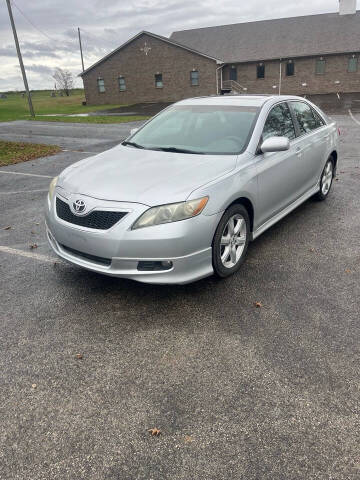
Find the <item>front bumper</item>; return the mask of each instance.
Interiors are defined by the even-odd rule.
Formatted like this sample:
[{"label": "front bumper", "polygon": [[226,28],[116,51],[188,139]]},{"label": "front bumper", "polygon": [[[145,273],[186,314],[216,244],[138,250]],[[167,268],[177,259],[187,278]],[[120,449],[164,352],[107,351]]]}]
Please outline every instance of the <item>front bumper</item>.
[{"label": "front bumper", "polygon": [[[149,207],[144,205],[96,200],[98,209],[105,209],[127,210],[128,214],[109,230],[96,231],[84,228],[65,222],[56,216],[55,200],[47,205],[46,216],[47,237],[50,245],[57,255],[70,262],[86,269],[107,275],[135,280],[146,283],[169,284],[183,284],[192,282],[213,274],[211,244],[217,226],[222,214],[207,216],[202,214],[188,220],[139,229],[131,230],[132,223]],[[150,261],[167,261],[172,262],[171,268],[164,270],[152,270],[148,271],[138,270],[138,263]],[[105,264],[100,259],[108,259],[110,264]]]}]

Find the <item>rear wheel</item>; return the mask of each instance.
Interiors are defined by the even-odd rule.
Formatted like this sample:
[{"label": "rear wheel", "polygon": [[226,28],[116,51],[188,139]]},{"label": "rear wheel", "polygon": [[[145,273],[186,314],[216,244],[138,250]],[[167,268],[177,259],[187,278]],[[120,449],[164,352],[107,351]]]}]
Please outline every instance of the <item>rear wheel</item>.
[{"label": "rear wheel", "polygon": [[226,277],[236,272],[240,267],[244,260],[249,241],[250,233],[250,224],[248,212],[244,206],[240,204],[235,204],[227,209],[219,223],[214,237],[213,246],[213,267],[216,274],[221,277]]},{"label": "rear wheel", "polygon": [[316,198],[321,201],[325,200],[327,197],[330,191],[332,185],[334,174],[334,162],[332,157],[330,157],[327,161],[323,170],[320,181],[320,189],[318,193],[316,194]]}]

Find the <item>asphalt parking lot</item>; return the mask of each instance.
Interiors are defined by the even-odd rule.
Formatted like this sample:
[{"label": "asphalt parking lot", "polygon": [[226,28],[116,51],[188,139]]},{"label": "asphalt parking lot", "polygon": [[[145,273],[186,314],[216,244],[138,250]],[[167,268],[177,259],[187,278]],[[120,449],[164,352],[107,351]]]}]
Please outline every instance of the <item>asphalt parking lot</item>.
[{"label": "asphalt parking lot", "polygon": [[[153,286],[96,275],[56,259],[45,241],[44,204],[50,179],[71,163],[108,148],[126,136],[130,125],[69,125],[23,122],[0,125],[0,138],[57,143],[66,150],[58,155],[0,169],[0,320],[0,480],[151,480],[228,480],[359,479],[360,377],[359,361],[360,329],[360,116],[338,115],[337,120],[342,131],[338,178],[327,201],[319,203],[311,199],[251,244],[245,264],[236,276],[220,281],[212,277],[187,286]],[[159,428],[160,436],[150,436],[150,428]]]}]

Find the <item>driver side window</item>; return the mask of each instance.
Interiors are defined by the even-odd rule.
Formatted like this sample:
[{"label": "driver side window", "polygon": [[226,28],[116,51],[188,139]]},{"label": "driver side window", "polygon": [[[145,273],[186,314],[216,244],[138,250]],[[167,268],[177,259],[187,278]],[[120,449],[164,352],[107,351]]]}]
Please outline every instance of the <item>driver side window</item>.
[{"label": "driver side window", "polygon": [[276,105],[270,112],[264,126],[262,137],[262,141],[263,141],[270,137],[277,136],[287,137],[290,141],[296,137],[295,129],[289,107],[286,103],[281,103],[283,104]]}]

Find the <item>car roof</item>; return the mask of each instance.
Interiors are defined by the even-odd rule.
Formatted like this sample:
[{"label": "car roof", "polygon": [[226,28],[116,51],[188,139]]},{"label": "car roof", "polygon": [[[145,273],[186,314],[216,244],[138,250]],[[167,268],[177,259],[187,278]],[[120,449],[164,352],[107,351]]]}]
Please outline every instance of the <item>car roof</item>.
[{"label": "car roof", "polygon": [[220,95],[216,96],[198,97],[182,100],[176,103],[176,105],[218,105],[227,106],[225,105],[238,106],[261,107],[267,102],[276,103],[280,101],[295,100],[304,100],[303,97],[292,96],[282,95]]}]

